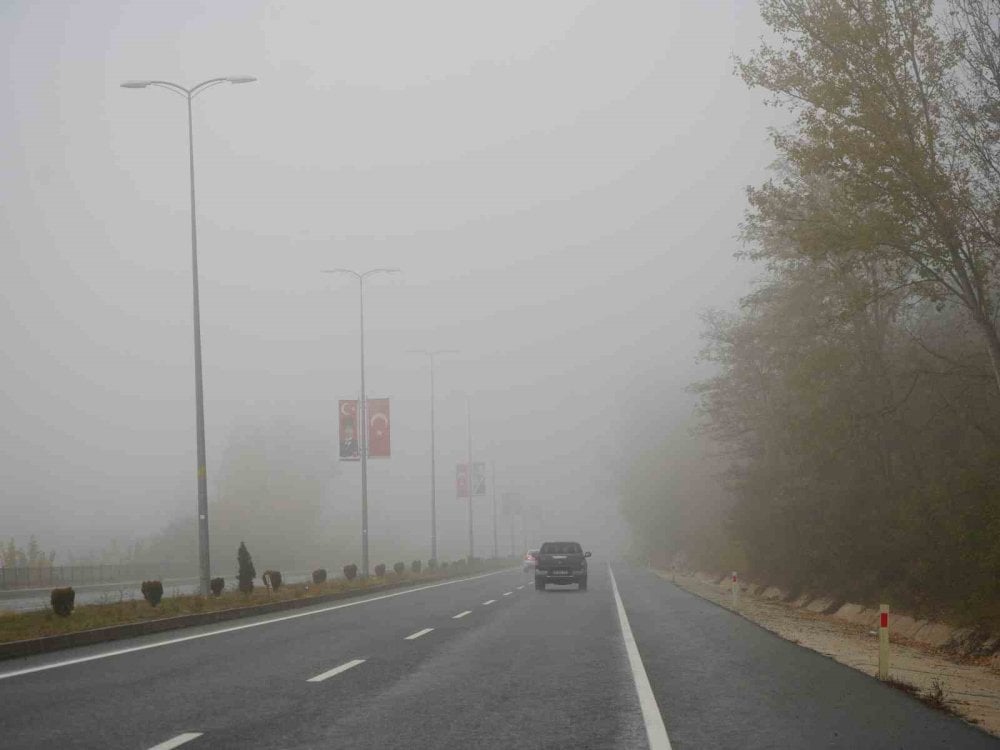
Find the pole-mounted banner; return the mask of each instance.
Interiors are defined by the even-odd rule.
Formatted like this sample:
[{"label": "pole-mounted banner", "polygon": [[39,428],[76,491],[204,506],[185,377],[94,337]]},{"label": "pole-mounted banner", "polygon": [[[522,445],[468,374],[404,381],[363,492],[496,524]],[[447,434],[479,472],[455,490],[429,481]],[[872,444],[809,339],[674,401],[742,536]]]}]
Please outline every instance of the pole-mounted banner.
[{"label": "pole-mounted banner", "polygon": [[473,496],[486,496],[486,464],[482,462],[473,462],[472,485],[472,492]]},{"label": "pole-mounted banner", "polygon": [[356,461],[360,459],[360,451],[358,425],[358,400],[339,400],[339,459],[346,461]]},{"label": "pole-mounted banner", "polygon": [[367,415],[369,428],[367,445],[368,445],[368,458],[389,458],[391,454],[390,447],[390,403],[388,398],[376,398],[367,400]]},{"label": "pole-mounted banner", "polygon": [[456,464],[456,497],[460,499],[469,498],[469,487],[468,464],[464,463]]}]

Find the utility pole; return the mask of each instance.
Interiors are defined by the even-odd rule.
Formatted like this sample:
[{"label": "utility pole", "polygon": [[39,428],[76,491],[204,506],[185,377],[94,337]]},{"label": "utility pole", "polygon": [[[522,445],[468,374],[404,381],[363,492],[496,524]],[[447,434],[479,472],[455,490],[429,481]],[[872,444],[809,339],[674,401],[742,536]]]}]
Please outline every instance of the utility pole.
[{"label": "utility pole", "polygon": [[196,208],[192,105],[193,99],[207,89],[224,83],[235,84],[251,83],[257,80],[251,76],[230,76],[205,80],[190,88],[168,81],[152,80],[135,80],[122,83],[122,88],[143,89],[151,86],[166,89],[186,99],[189,143],[190,214],[193,297],[194,355],[195,379],[197,472],[199,555],[199,576],[200,592],[202,596],[209,596],[211,575],[208,512],[207,470],[202,362]]},{"label": "utility pole", "polygon": [[470,565],[474,557],[473,500],[474,494],[472,445],[471,428],[471,406],[468,397],[466,399],[467,421],[467,471],[468,501],[468,542],[469,550],[468,555]]},{"label": "utility pole", "polygon": [[496,472],[495,459],[492,463],[492,506],[493,515],[492,519],[493,535],[493,557],[495,560],[498,556],[497,523],[496,481]]},{"label": "utility pole", "polygon": [[431,485],[430,511],[431,523],[431,559],[437,560],[436,506],[436,475],[435,420],[435,356],[442,354],[456,354],[458,350],[424,350],[410,349],[410,353],[422,354],[428,356],[430,367],[430,419]]},{"label": "utility pole", "polygon": [[325,273],[346,274],[354,276],[359,283],[360,323],[360,380],[361,390],[358,408],[359,418],[358,430],[360,434],[360,443],[362,507],[362,570],[363,578],[369,578],[368,500],[367,495],[367,474],[368,428],[367,405],[365,386],[364,310],[364,283],[366,278],[374,274],[383,273],[399,273],[399,268],[376,268],[360,273],[350,269],[338,268],[325,271]]}]

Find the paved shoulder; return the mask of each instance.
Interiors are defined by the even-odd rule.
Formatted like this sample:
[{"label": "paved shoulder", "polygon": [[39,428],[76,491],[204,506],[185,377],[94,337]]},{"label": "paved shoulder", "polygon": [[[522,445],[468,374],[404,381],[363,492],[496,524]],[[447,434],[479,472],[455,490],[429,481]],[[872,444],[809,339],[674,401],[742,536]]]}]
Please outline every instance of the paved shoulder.
[{"label": "paved shoulder", "polygon": [[637,643],[675,750],[687,748],[971,748],[998,748],[999,741],[961,721],[934,711],[906,695],[834,661],[782,639],[732,613],[680,589],[649,572],[616,563],[615,574]]}]

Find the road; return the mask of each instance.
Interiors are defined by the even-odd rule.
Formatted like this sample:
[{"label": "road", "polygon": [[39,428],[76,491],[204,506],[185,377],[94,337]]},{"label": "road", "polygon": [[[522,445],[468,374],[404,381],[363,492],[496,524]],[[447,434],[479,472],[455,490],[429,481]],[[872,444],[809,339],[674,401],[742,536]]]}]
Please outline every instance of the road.
[{"label": "road", "polygon": [[[861,674],[786,641],[643,570],[592,558],[589,592],[551,589],[537,593],[519,571],[494,573],[266,617],[0,663],[0,744],[5,748],[382,748],[646,748],[660,720],[672,748],[997,748],[998,741]],[[623,625],[609,569],[613,572],[625,616]]]}]

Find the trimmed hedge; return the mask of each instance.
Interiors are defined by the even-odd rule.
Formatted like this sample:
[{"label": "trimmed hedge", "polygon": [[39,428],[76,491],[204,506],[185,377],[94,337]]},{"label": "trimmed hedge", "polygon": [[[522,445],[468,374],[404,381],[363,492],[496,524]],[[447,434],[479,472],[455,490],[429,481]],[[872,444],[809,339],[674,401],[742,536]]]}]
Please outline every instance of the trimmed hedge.
[{"label": "trimmed hedge", "polygon": [[221,595],[222,591],[224,590],[225,584],[224,578],[220,577],[215,578],[211,579],[210,584],[210,588],[213,595],[217,597]]},{"label": "trimmed hedge", "polygon": [[405,563],[401,562],[396,562],[393,566],[393,570],[397,575],[401,575],[405,572],[406,568]]},{"label": "trimmed hedge", "polygon": [[50,598],[50,603],[55,614],[62,617],[68,617],[74,608],[75,602],[75,590],[71,587],[66,587],[62,588],[56,588],[51,591]]},{"label": "trimmed hedge", "polygon": [[358,571],[357,565],[352,563],[344,566],[343,569],[344,576],[348,581],[352,581],[356,578]]},{"label": "trimmed hedge", "polygon": [[143,581],[141,585],[141,591],[146,601],[153,607],[158,606],[162,599],[163,595],[163,589],[162,582],[158,580],[153,580],[149,581]]},{"label": "trimmed hedge", "polygon": [[277,591],[282,586],[282,576],[280,572],[275,570],[266,570],[262,576],[262,580],[267,588],[273,591]]},{"label": "trimmed hedge", "polygon": [[327,579],[327,570],[323,568],[312,571],[312,579],[314,584],[319,584],[324,583]]},{"label": "trimmed hedge", "polygon": [[254,585],[253,581],[256,576],[256,571],[252,561],[252,558],[244,542],[241,542],[238,552],[238,574],[239,590],[243,593],[248,595],[253,592]]},{"label": "trimmed hedge", "polygon": [[419,574],[422,569],[422,562],[419,560],[414,560],[411,564],[411,572]]},{"label": "trimmed hedge", "polygon": [[374,568],[374,575],[379,578],[384,577],[386,571],[386,567],[384,563],[379,563]]}]

